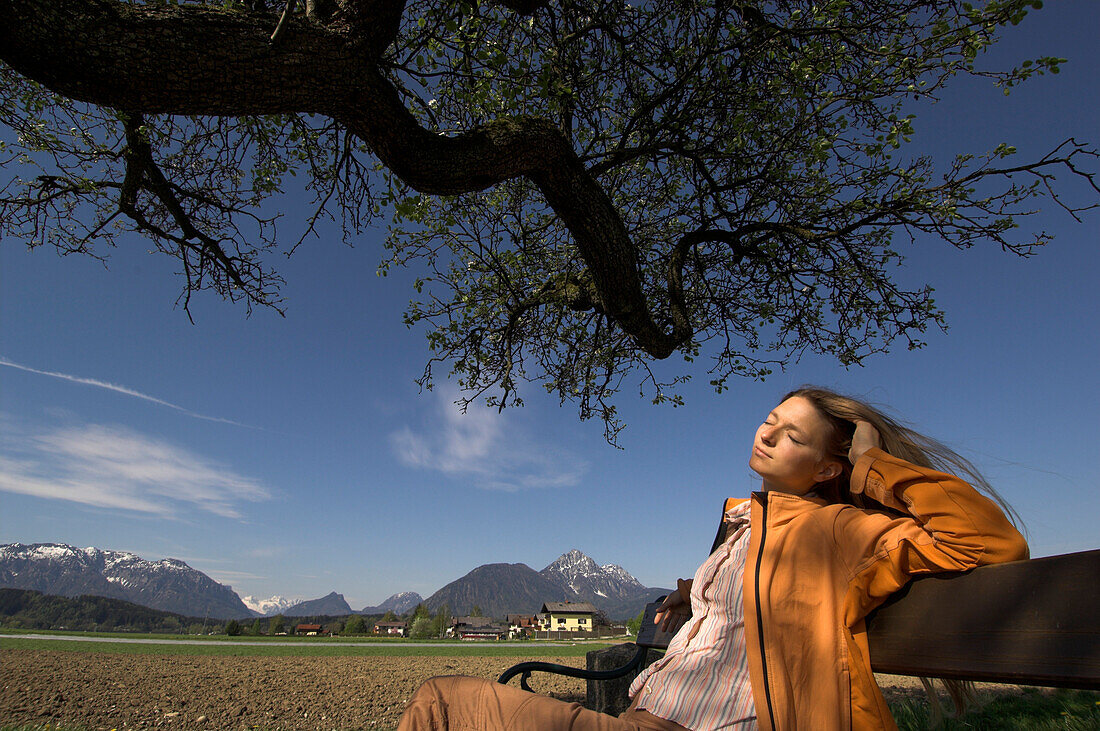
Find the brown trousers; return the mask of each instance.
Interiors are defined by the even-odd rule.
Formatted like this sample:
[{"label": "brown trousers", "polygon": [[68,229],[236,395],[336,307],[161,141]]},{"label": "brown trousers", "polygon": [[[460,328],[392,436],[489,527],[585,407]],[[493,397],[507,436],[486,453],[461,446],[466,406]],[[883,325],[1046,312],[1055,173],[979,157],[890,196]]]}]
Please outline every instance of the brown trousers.
[{"label": "brown trousers", "polygon": [[398,731],[688,731],[684,727],[632,707],[617,717],[589,710],[577,703],[569,703],[482,678],[459,676],[438,676],[425,681],[410,700],[396,730]]}]

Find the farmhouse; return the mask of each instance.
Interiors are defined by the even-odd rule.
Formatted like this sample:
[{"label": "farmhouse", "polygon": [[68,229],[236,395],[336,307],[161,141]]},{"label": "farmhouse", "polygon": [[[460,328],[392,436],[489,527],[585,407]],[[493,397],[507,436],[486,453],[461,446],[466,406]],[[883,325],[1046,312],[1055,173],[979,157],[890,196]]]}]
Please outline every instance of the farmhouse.
[{"label": "farmhouse", "polygon": [[322,626],[319,624],[298,624],[295,628],[295,635],[316,636],[322,634]]},{"label": "farmhouse", "polygon": [[595,606],[587,602],[570,602],[548,602],[543,604],[540,611],[541,629],[548,630],[577,631],[595,631],[595,617],[598,611]]},{"label": "farmhouse", "polygon": [[525,635],[529,636],[530,632],[539,628],[539,621],[537,616],[516,614],[507,615],[507,621],[509,628],[509,637],[514,638]]},{"label": "farmhouse", "polygon": [[447,631],[448,636],[452,636],[465,640],[499,640],[507,637],[509,633],[508,628],[496,622],[490,617],[480,617],[464,616],[452,618],[451,626]]},{"label": "farmhouse", "polygon": [[407,633],[407,623],[399,621],[387,621],[375,623],[373,629],[375,634],[399,636],[404,637]]},{"label": "farmhouse", "polygon": [[472,627],[468,626],[457,630],[457,636],[461,639],[466,641],[487,640],[500,640],[506,637],[508,633],[508,629],[502,625],[496,624],[489,624],[476,627]]}]

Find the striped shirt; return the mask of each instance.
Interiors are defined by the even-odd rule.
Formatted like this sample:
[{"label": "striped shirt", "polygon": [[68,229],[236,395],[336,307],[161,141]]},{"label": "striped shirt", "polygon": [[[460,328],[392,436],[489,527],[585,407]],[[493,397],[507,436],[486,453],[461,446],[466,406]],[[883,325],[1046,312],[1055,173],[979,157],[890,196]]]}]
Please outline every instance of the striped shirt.
[{"label": "striped shirt", "polygon": [[749,540],[750,501],[745,501],[727,511],[725,520],[729,524],[726,540],[697,570],[691,590],[692,617],[683,625],[670,643],[665,656],[642,672],[631,684],[630,697],[642,693],[638,708],[696,731],[709,731],[717,729],[756,729],[755,707],[747,666],[743,609],[743,579]]}]

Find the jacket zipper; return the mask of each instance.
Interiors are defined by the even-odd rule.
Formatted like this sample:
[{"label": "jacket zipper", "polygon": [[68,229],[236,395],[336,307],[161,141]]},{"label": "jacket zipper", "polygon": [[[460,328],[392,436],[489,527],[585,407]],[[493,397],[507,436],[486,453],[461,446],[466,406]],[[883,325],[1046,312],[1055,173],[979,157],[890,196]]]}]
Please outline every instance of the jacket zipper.
[{"label": "jacket zipper", "polygon": [[762,507],[761,535],[754,573],[754,589],[756,596],[756,603],[757,624],[760,647],[760,654],[764,679],[764,691],[768,713],[773,729],[775,728],[775,720],[770,693],[768,678],[766,648],[760,590],[760,581],[761,565],[767,533],[767,494],[763,492],[756,492],[753,496],[758,499]]}]

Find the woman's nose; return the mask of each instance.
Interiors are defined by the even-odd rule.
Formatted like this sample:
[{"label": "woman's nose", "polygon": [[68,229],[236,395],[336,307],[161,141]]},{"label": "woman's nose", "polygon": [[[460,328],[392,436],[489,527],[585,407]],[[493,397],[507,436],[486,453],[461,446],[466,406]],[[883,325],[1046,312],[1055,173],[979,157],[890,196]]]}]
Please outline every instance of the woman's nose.
[{"label": "woman's nose", "polygon": [[772,443],[774,435],[773,430],[767,427],[762,427],[760,433],[761,442],[762,441],[770,445]]}]

